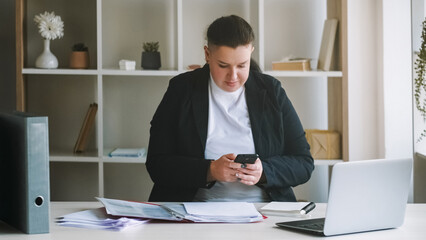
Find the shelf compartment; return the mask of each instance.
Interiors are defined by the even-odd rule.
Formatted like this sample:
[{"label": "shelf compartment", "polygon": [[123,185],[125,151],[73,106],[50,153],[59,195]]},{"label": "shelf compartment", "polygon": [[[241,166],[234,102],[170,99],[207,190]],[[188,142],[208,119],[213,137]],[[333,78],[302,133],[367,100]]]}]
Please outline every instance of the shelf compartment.
[{"label": "shelf compartment", "polygon": [[286,57],[300,57],[305,58],[318,59],[322,36],[323,26],[326,17],[327,7],[326,0],[319,1],[303,0],[291,0],[287,1],[275,0],[264,1],[264,37],[265,41],[264,46],[264,69],[268,70],[272,69],[272,62],[281,60]]},{"label": "shelf compartment", "polygon": [[138,148],[148,146],[149,136],[150,122],[167,88],[170,77],[150,76],[129,76],[125,78],[118,76],[106,76],[102,79],[104,84],[103,91],[103,135],[104,149],[125,148]]},{"label": "shelf compartment", "polygon": [[[183,68],[185,68],[189,65],[194,64],[204,65],[205,61],[204,50],[204,46],[206,43],[206,34],[208,26],[216,19],[220,17],[234,14],[240,16],[250,23],[255,33],[255,41],[254,45],[258,46],[259,33],[258,28],[258,10],[257,12],[258,1],[235,0],[231,1],[227,0],[218,0],[214,1],[206,0],[186,0],[182,2],[182,34],[183,38],[182,42],[183,48]],[[255,49],[253,53],[253,58],[258,60],[258,53]],[[198,9],[195,12],[194,9]]]},{"label": "shelf compartment", "polygon": [[50,177],[51,201],[93,201],[94,197],[98,196],[98,163],[73,163],[51,162],[50,165]]},{"label": "shelf compartment", "polygon": [[151,180],[144,164],[136,164],[128,163],[124,164],[116,163],[104,163],[104,184],[105,182],[104,193],[105,197],[109,198],[124,199],[136,201],[148,201],[148,198],[153,185],[152,180]]},{"label": "shelf compartment", "polygon": [[25,52],[24,67],[29,68],[34,67],[36,58],[42,53],[43,47],[43,39],[39,33],[37,24],[33,21],[35,16],[46,11],[50,12],[54,11],[56,16],[60,16],[64,24],[64,34],[63,38],[50,41],[52,53],[58,58],[59,68],[65,68],[69,67],[69,60],[72,46],[77,43],[82,42],[88,47],[90,58],[90,68],[93,69],[97,68],[97,39],[96,4],[96,0],[76,0],[72,1],[64,0],[25,0],[26,9],[24,28],[26,31],[24,45]]},{"label": "shelf compartment", "polygon": [[120,60],[124,59],[136,61],[136,66],[140,68],[141,62],[142,46],[143,42],[153,42],[158,41],[160,46],[159,51],[161,55],[161,69],[177,69],[177,37],[176,24],[177,20],[176,7],[176,0],[146,0],[142,1],[126,0],[117,1],[115,0],[102,0],[102,46],[103,50],[102,59],[102,64],[103,68],[113,68],[118,66]]},{"label": "shelf compartment", "polygon": [[[29,75],[27,83],[28,95],[27,93],[28,102],[27,111],[36,115],[47,116],[49,124],[49,145],[52,152],[54,152],[58,149],[63,152],[63,149],[72,153],[87,111],[89,106],[96,98],[95,88],[96,84],[96,77],[92,76],[68,76],[42,75]],[[96,142],[96,126],[93,126],[89,135],[87,143],[87,149],[97,149]]]}]

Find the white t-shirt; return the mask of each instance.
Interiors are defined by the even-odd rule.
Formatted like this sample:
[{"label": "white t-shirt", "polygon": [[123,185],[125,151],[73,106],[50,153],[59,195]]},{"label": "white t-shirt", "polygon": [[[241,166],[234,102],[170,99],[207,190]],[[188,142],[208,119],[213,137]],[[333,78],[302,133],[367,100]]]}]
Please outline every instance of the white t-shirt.
[{"label": "white t-shirt", "polygon": [[[244,86],[233,92],[227,92],[219,88],[211,78],[209,82],[209,107],[208,130],[205,153],[205,159],[217,159],[223,155],[228,153],[243,154],[255,153],[255,149],[246,100],[245,95],[245,88]],[[200,188],[193,201],[239,201],[258,202],[268,200],[267,196],[262,189],[256,186],[250,186],[237,182],[227,183],[218,181],[212,188],[208,189]]]}]

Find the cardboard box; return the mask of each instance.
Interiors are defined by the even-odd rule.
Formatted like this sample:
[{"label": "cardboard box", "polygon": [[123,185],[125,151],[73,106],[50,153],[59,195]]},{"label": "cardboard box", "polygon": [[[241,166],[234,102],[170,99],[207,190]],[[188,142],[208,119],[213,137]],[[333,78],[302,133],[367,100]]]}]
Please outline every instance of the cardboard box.
[{"label": "cardboard box", "polygon": [[307,140],[310,145],[310,149],[313,159],[341,159],[341,139],[340,135],[337,131],[327,130],[309,129],[305,129],[306,135]]},{"label": "cardboard box", "polygon": [[299,60],[282,61],[276,62],[272,62],[272,70],[276,70],[293,71],[307,71],[311,70],[310,65],[310,59],[297,59]]}]

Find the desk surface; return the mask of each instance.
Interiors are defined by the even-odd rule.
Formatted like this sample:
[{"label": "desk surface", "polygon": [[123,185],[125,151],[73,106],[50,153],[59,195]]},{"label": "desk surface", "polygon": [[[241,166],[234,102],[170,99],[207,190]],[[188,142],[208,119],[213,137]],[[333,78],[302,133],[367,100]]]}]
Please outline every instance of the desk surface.
[{"label": "desk surface", "polygon": [[[216,240],[229,239],[259,240],[262,239],[318,239],[318,237],[296,232],[292,232],[274,227],[276,222],[296,219],[292,218],[271,216],[259,223],[237,224],[187,223],[150,223],[126,229],[120,232],[115,232],[103,230],[97,230],[58,226],[52,221],[57,217],[70,213],[88,209],[100,207],[100,203],[96,202],[51,202],[51,217],[50,234],[26,235],[15,230],[4,223],[0,222],[0,239],[6,239],[11,240],[16,239],[41,240],[66,240],[99,239],[105,240],[112,239],[180,239],[188,240],[193,239],[201,240],[206,239],[212,239]],[[406,214],[405,223],[401,228],[394,229],[330,237],[326,239],[373,239],[377,240],[384,239],[388,240],[391,239],[399,240],[404,239],[425,239],[426,233],[426,204],[408,204]],[[313,218],[322,217],[325,215],[326,204],[317,204],[317,208],[311,212]],[[255,204],[258,208],[264,204]]]}]

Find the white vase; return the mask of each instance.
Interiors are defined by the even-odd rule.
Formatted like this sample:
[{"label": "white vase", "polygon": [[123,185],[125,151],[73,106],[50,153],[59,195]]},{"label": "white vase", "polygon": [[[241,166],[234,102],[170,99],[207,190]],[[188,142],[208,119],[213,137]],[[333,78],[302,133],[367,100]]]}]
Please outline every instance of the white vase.
[{"label": "white vase", "polygon": [[58,61],[56,57],[50,50],[50,40],[48,40],[44,39],[44,49],[41,55],[37,57],[35,64],[36,67],[39,68],[51,69],[59,67],[58,66]]}]

